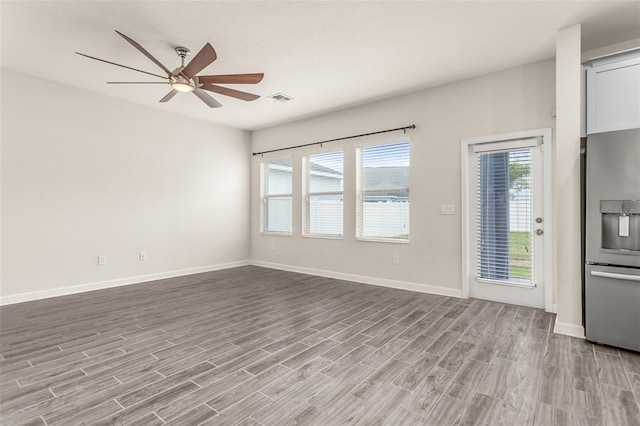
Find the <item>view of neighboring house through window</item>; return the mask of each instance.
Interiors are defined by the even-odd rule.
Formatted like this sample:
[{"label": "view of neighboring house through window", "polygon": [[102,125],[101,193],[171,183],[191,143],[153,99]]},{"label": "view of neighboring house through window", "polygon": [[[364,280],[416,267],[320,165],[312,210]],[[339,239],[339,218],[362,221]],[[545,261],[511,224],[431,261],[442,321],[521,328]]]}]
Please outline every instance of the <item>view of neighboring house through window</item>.
[{"label": "view of neighboring house through window", "polygon": [[262,198],[261,221],[261,232],[268,232],[290,234],[292,233],[292,159],[286,159],[262,163]]},{"label": "view of neighboring house through window", "polygon": [[410,145],[408,141],[357,148],[357,238],[362,239],[409,241],[409,214],[410,208],[409,185],[410,155]]},{"label": "view of neighboring house through window", "polygon": [[304,234],[308,236],[342,237],[343,233],[343,151],[330,152],[306,156],[304,162],[305,167],[304,222]]}]

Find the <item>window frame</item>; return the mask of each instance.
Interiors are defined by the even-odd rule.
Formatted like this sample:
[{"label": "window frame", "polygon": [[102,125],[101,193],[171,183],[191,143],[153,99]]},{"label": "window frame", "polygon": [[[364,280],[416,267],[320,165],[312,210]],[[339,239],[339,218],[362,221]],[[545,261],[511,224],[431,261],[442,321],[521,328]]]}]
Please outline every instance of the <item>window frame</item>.
[{"label": "window frame", "polygon": [[377,242],[399,244],[409,244],[411,240],[411,226],[409,226],[409,235],[407,239],[401,238],[375,237],[363,236],[363,225],[364,221],[363,210],[362,169],[362,149],[370,147],[396,144],[405,142],[409,144],[409,182],[407,188],[409,196],[409,225],[411,222],[411,173],[412,141],[408,135],[403,135],[403,137],[391,139],[378,139],[354,145],[355,153],[355,212],[356,216],[355,221],[355,237],[356,241],[369,242]]},{"label": "window frame", "polygon": [[[293,206],[294,161],[293,156],[285,156],[281,157],[273,157],[260,162],[260,225],[260,235],[283,236],[289,237],[293,236],[293,223],[294,221]],[[289,232],[273,231],[266,229],[267,223],[267,213],[266,208],[268,199],[273,198],[284,197],[287,196],[291,198],[291,209],[290,213],[291,217],[291,228]],[[284,193],[267,195],[267,180],[266,175],[268,168],[268,164],[274,162],[278,162],[281,161],[291,161],[291,191],[288,193]]]},{"label": "window frame", "polygon": [[[306,154],[302,156],[302,167],[303,171],[302,176],[302,231],[301,236],[305,238],[331,239],[340,240],[344,239],[344,207],[345,201],[344,192],[344,164],[345,155],[344,147],[324,152],[315,152]],[[341,219],[342,229],[342,234],[328,234],[312,233],[308,231],[307,227],[309,220],[309,203],[311,195],[340,195],[342,198],[342,215]],[[333,191],[311,192],[309,188],[310,184],[309,171],[310,173],[309,162],[309,157],[320,154],[336,153],[334,152],[342,152],[342,162],[343,170],[342,187],[342,191]]]}]

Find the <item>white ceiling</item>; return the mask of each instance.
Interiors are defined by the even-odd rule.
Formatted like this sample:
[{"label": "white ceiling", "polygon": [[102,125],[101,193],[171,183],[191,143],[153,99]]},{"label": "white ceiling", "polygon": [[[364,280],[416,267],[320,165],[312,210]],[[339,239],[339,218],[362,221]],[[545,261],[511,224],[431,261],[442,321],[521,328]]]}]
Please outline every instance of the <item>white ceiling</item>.
[{"label": "white ceiling", "polygon": [[[1,1],[1,55],[2,67],[72,86],[145,105],[235,127],[252,130],[519,65],[554,57],[556,29],[577,23],[583,23],[583,49],[590,49],[640,36],[640,1],[613,2],[539,1],[524,2],[334,1],[263,2],[227,1],[55,2]],[[179,59],[173,50],[174,46],[187,46],[194,54],[208,41],[217,51],[218,59],[200,74],[265,72],[265,78],[259,85],[228,86],[258,94],[264,97],[250,103],[219,95],[214,96],[225,106],[211,110],[193,95],[180,93],[166,104],[157,103],[170,89],[162,86],[107,86],[106,81],[154,81],[152,77],[74,55],[76,51],[148,71],[162,74],[161,70],[116,34],[116,29],[137,41],[170,69],[179,65]],[[295,99],[287,103],[278,103],[265,97],[280,91]]]}]

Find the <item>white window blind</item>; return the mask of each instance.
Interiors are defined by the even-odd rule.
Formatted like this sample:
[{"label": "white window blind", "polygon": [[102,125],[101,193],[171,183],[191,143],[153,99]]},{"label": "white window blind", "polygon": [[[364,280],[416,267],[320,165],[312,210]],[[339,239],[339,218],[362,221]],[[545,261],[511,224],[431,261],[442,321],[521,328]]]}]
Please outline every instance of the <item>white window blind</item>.
[{"label": "white window blind", "polygon": [[532,235],[533,213],[533,191],[531,175],[532,167],[532,148],[507,151],[479,153],[477,157],[477,241],[478,245],[477,256],[477,276],[481,279],[504,281],[517,284],[533,285],[533,240]]},{"label": "white window blind", "polygon": [[292,159],[266,162],[262,164],[262,214],[261,227],[263,232],[270,232],[292,234]]},{"label": "white window blind", "polygon": [[343,151],[335,151],[326,153],[311,155],[305,158],[305,182],[304,231],[305,235],[312,236],[341,237],[343,233]]},{"label": "white window blind", "polygon": [[409,182],[410,160],[410,145],[408,141],[364,147],[357,149],[357,237],[363,239],[409,241],[409,215],[410,209]]}]

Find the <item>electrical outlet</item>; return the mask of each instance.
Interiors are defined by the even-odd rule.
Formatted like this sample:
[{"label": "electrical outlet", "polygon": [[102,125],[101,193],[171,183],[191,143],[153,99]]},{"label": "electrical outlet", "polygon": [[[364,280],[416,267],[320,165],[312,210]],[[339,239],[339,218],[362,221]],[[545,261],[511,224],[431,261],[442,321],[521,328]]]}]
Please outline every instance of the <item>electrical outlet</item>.
[{"label": "electrical outlet", "polygon": [[140,251],[142,252],[139,252],[139,260],[142,261],[146,260],[146,253],[144,251]]},{"label": "electrical outlet", "polygon": [[272,243],[271,246],[271,251],[274,251],[272,252],[276,251],[276,243]]},{"label": "electrical outlet", "polygon": [[107,261],[107,260],[106,256],[102,255],[98,256],[98,265],[106,265]]},{"label": "electrical outlet", "polygon": [[399,256],[400,255],[393,255],[393,256],[392,260],[394,265],[398,265],[400,261]]},{"label": "electrical outlet", "polygon": [[454,215],[455,213],[455,205],[441,205],[441,209],[440,214],[443,215]]}]

